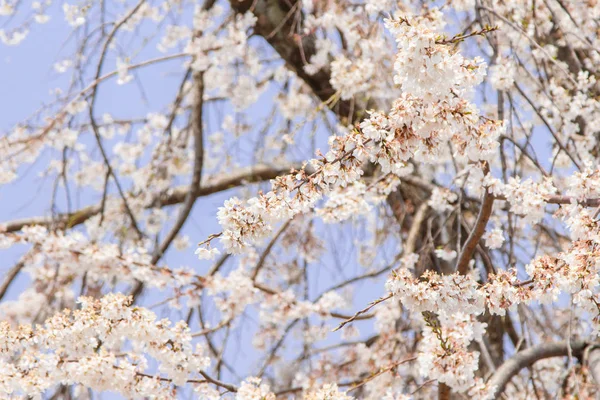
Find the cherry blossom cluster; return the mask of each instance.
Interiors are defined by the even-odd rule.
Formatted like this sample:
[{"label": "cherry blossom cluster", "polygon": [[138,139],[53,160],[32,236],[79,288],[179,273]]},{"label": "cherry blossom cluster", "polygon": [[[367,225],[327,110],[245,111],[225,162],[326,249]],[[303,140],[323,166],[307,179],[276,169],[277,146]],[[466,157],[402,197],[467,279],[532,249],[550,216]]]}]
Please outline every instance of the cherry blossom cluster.
[{"label": "cherry blossom cluster", "polygon": [[[496,139],[502,129],[502,123],[489,120],[480,121],[477,111],[473,105],[460,97],[470,93],[483,77],[483,66],[481,60],[469,61],[450,49],[449,45],[435,41],[439,34],[425,26],[431,20],[415,18],[412,22],[402,19],[387,22],[387,26],[397,37],[399,44],[397,60],[429,58],[418,69],[431,70],[431,80],[418,81],[419,86],[410,86],[405,80],[398,78],[396,83],[402,86],[403,93],[387,116],[379,112],[374,113],[360,125],[360,131],[352,131],[344,136],[334,136],[329,139],[330,150],[320,159],[313,159],[309,163],[316,171],[310,174],[303,170],[274,181],[272,191],[249,200],[244,205],[237,197],[227,201],[219,211],[218,218],[223,230],[220,241],[228,252],[239,252],[249,244],[259,242],[270,233],[274,224],[287,219],[314,206],[316,202],[336,188],[344,187],[358,180],[362,173],[360,167],[367,159],[380,165],[383,173],[390,173],[400,176],[409,172],[405,163],[412,158],[433,160],[445,141],[451,140],[457,145],[457,153],[474,161],[489,159],[499,144]],[[405,65],[399,61],[395,65],[396,77],[402,77],[415,71],[415,65]],[[460,71],[442,80],[449,85],[441,87],[434,82],[444,74],[448,75],[451,70]],[[413,44],[415,37],[429,38],[417,46]],[[439,22],[440,16],[434,13],[428,18]]]},{"label": "cherry blossom cluster", "polygon": [[[187,294],[191,299],[197,297],[194,293],[194,288],[198,281],[196,276],[189,268],[170,269],[166,266],[159,267],[151,263],[151,254],[143,247],[131,247],[123,251],[117,244],[101,243],[90,244],[87,238],[81,232],[71,231],[65,234],[58,232],[49,232],[45,227],[34,226],[23,228],[19,234],[0,233],[2,247],[7,247],[17,244],[25,244],[31,246],[31,250],[22,257],[23,270],[27,272],[33,281],[36,290],[27,290],[21,293],[18,300],[14,302],[5,302],[0,305],[0,314],[18,323],[33,322],[42,311],[49,312],[57,311],[64,307],[74,307],[75,297],[73,283],[85,277],[86,283],[91,293],[99,290],[103,282],[116,282],[130,284],[142,282],[152,288],[164,289],[171,288],[182,294]],[[36,314],[31,311],[34,304],[40,305]],[[18,306],[27,303],[27,307]]]},{"label": "cherry blossom cluster", "polygon": [[[501,271],[488,277],[488,281],[482,286],[473,275],[441,275],[428,270],[419,278],[415,278],[407,268],[399,268],[385,286],[399,298],[403,305],[413,312],[422,312],[429,317],[425,319],[430,339],[422,342],[430,345],[419,353],[419,361],[425,363],[421,371],[426,375],[446,383],[459,392],[476,386],[473,373],[478,367],[477,355],[468,351],[467,347],[471,341],[481,339],[481,334],[469,336],[464,334],[470,330],[482,332],[485,328],[473,318],[487,310],[493,314],[504,315],[507,310],[512,310],[519,304],[535,302],[550,303],[558,300],[559,294],[565,292],[572,295],[573,301],[581,311],[589,312],[594,318],[594,330],[600,331],[598,323],[600,314],[600,282],[598,264],[599,226],[597,221],[588,217],[588,223],[581,228],[586,234],[578,233],[581,238],[574,242],[570,249],[555,256],[544,255],[533,260],[526,268],[529,277],[528,281],[517,281],[515,271]],[[448,342],[453,336],[448,330],[455,329],[461,334],[455,336],[463,342]],[[581,220],[579,214],[563,210],[567,218]],[[449,354],[455,355],[456,359],[448,358]],[[457,319],[463,320],[462,326]],[[435,364],[436,358],[441,363]],[[570,208],[581,208],[574,205]]]},{"label": "cherry blossom cluster", "polygon": [[183,286],[191,282],[193,275],[191,271],[184,269],[172,271],[164,267],[159,268],[150,264],[151,255],[142,247],[132,248],[122,252],[116,244],[106,243],[91,245],[83,234],[72,230],[66,234],[59,232],[49,232],[46,228],[38,226],[24,227],[21,232],[17,234],[6,233],[1,235],[3,246],[8,247],[16,243],[32,245],[33,252],[25,256],[25,262],[33,279],[42,283],[54,279],[60,282],[64,280],[69,282],[85,273],[90,282],[111,281],[118,277],[121,282],[130,283],[139,280],[158,288],[164,288],[169,285],[178,284]]},{"label": "cherry blossom cluster", "polygon": [[327,193],[331,192],[334,188],[347,185],[357,180],[362,174],[360,157],[362,149],[365,145],[364,137],[357,131],[353,131],[345,136],[334,136],[330,138],[329,143],[331,147],[327,154],[320,159],[312,159],[309,163],[314,172],[309,173],[306,168],[276,179],[272,182],[273,190],[243,202],[237,198],[228,199],[219,210],[217,216],[223,231],[220,239],[223,246],[227,251],[239,253],[246,247],[254,243],[258,243],[269,235],[275,223],[292,218],[299,213],[309,211]]},{"label": "cherry blossom cluster", "polygon": [[[124,252],[116,245],[107,243],[90,245],[83,234],[72,230],[67,234],[51,233],[44,227],[26,227],[18,234],[5,233],[2,237],[2,246],[10,246],[16,243],[29,244],[33,249],[23,257],[24,268],[35,282],[38,290],[23,292],[16,304],[28,301],[45,309],[53,304],[59,307],[73,306],[75,296],[71,284],[84,277],[90,290],[96,290],[100,282],[115,282],[133,284],[140,282],[151,288],[174,290],[173,306],[177,306],[180,298],[187,298],[187,306],[199,304],[200,290],[205,289],[214,299],[223,321],[230,321],[240,315],[249,305],[260,304],[261,323],[266,325],[291,319],[308,317],[312,315],[327,316],[333,308],[343,308],[344,302],[335,292],[327,292],[315,303],[297,300],[292,292],[280,292],[256,283],[242,267],[223,277],[220,273],[207,277],[200,277],[188,268],[171,269],[165,265],[157,266],[150,263],[151,255],[142,247],[132,248]],[[21,308],[9,301],[0,305],[0,311],[5,318],[9,318],[15,322],[33,322],[38,315],[31,315],[31,307]],[[50,307],[47,312],[58,311]]]},{"label": "cherry blossom cluster", "polygon": [[539,183],[534,182],[530,179],[523,181],[519,181],[514,178],[510,178],[507,184],[503,186],[503,193],[510,204],[511,210],[517,214],[522,215],[526,222],[537,223],[544,217],[545,213],[546,200],[548,196],[556,193],[556,189],[553,184],[551,179],[545,179]]},{"label": "cherry blossom cluster", "polygon": [[431,163],[439,157],[442,146],[450,139],[455,146],[456,156],[472,161],[487,160],[494,156],[498,145],[497,137],[503,132],[503,123],[482,118],[474,105],[467,100],[476,85],[480,83],[485,73],[485,65],[481,59],[467,60],[450,46],[441,41],[438,30],[443,24],[441,14],[434,10],[425,17],[395,19],[386,21],[386,26],[396,37],[398,48],[394,70],[395,83],[402,87],[402,95],[394,103],[391,110],[387,115],[377,111],[361,124],[362,132],[377,143],[370,154],[370,160],[381,164],[384,172],[393,171],[411,158]]},{"label": "cherry blossom cluster", "polygon": [[[275,400],[276,396],[270,389],[269,385],[262,383],[261,379],[252,377],[243,381],[235,396],[235,400],[253,400],[257,399],[266,400]],[[304,392],[301,398],[304,400],[351,400],[355,398],[348,395],[343,391],[340,390],[336,384],[326,384],[317,390]]]},{"label": "cherry blossom cluster", "polygon": [[[20,393],[35,396],[58,384],[79,384],[99,390],[113,390],[129,397],[138,397],[159,395],[164,398],[175,398],[171,384],[182,385],[211,364],[201,347],[194,348],[188,326],[183,321],[171,327],[169,320],[157,320],[155,314],[144,308],[131,306],[131,299],[121,294],[110,294],[98,300],[84,297],[78,300],[80,308],[73,310],[66,310],[54,315],[40,326],[22,325],[15,329],[5,322],[1,323],[0,355],[3,366],[3,378],[0,390],[7,395]],[[159,362],[158,375],[150,375],[146,373],[149,357]],[[119,353],[125,343],[132,349]]]},{"label": "cherry blossom cluster", "polygon": [[[420,348],[418,360],[419,368],[423,375],[435,379],[448,385],[458,392],[465,392],[478,383],[474,373],[478,368],[479,352],[467,350],[469,345],[472,341],[481,341],[485,330],[485,324],[477,321],[475,315],[459,312],[448,315],[439,317],[439,321],[432,321],[436,317],[425,318],[426,323],[423,332],[423,339],[420,343]],[[484,399],[486,395],[474,397]],[[471,391],[470,395],[475,394]]]},{"label": "cherry blossom cluster", "polygon": [[[394,191],[400,183],[399,175],[391,174],[387,174],[381,179],[367,186],[363,183],[359,181],[344,188],[341,187],[331,192],[328,197],[323,206],[316,209],[316,214],[322,218],[325,222],[330,223],[345,221],[350,218],[369,214],[373,206],[382,203],[390,192]],[[407,171],[402,174],[403,175],[411,169],[407,166]]]}]

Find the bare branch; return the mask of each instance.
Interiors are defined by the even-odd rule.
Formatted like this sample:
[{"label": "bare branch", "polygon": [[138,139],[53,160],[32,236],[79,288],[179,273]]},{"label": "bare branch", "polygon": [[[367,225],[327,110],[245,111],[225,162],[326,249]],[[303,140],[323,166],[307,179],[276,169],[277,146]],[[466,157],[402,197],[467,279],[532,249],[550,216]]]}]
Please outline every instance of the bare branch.
[{"label": "bare branch", "polygon": [[354,321],[355,320],[360,319],[366,317],[362,314],[365,314],[367,312],[372,308],[378,304],[383,302],[393,297],[393,293],[392,295],[391,293],[386,296],[376,300],[370,303],[368,306],[354,314],[355,315],[349,318],[348,318],[344,321],[336,328],[333,330],[334,332],[342,328],[347,324]]},{"label": "bare branch", "polygon": [[16,264],[6,273],[5,278],[0,288],[0,301],[4,297],[8,289],[19,273],[24,265],[24,261],[20,261]]},{"label": "bare branch", "polygon": [[[216,179],[211,183],[199,188],[197,192],[197,197],[202,197],[228,190],[245,184],[260,182],[276,178],[278,176],[289,173],[290,169],[299,167],[296,165],[291,165],[287,167],[278,168],[266,165],[257,165],[257,166],[242,168],[228,176],[220,179]],[[70,214],[61,214],[54,218],[50,217],[37,217],[27,218],[11,221],[2,225],[5,229],[0,231],[9,232],[15,232],[21,230],[24,226],[39,225],[37,226],[56,227],[62,229],[67,229],[81,224],[101,212],[101,204],[91,206],[85,207]],[[159,201],[159,207],[175,205],[183,202],[189,190],[189,185],[176,187],[170,194]]]},{"label": "bare branch", "polygon": [[[464,275],[468,272],[469,263],[481,238],[485,232],[485,228],[492,212],[494,199],[491,193],[490,194],[486,187],[483,197],[482,203],[475,225],[469,235],[457,260],[456,270],[459,274]],[[484,170],[484,175],[489,169],[486,163]]]},{"label": "bare branch", "polygon": [[[490,388],[495,386],[493,398],[499,398],[508,383],[515,376],[523,369],[531,366],[539,360],[556,357],[567,357],[569,350],[569,345],[566,341],[546,343],[534,346],[517,353],[503,363],[495,372],[488,381]],[[581,357],[588,344],[582,341],[574,341],[570,343],[571,349],[575,357]]]}]

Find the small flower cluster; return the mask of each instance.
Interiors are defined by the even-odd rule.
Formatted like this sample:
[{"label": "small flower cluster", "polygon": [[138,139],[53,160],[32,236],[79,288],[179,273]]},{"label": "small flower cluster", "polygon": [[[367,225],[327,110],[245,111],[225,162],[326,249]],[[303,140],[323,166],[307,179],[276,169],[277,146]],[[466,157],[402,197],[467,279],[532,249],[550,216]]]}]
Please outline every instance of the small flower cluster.
[{"label": "small flower cluster", "polygon": [[[262,383],[261,378],[250,377],[243,381],[235,396],[235,400],[275,400],[276,396],[270,389],[269,385]],[[303,392],[302,400],[351,400],[355,397],[348,396],[345,392],[339,390],[338,386],[335,384],[325,384],[319,390]]]},{"label": "small flower cluster", "polygon": [[[316,214],[322,218],[327,223],[337,223],[363,215],[367,215],[372,209],[372,207],[385,201],[387,195],[397,188],[400,182],[398,175],[392,174],[387,174],[381,179],[368,186],[359,181],[342,188],[337,188],[330,193],[324,205],[316,210]],[[406,173],[410,171],[410,168],[406,168]]]},{"label": "small flower cluster", "polygon": [[348,100],[354,97],[355,94],[366,91],[370,87],[372,77],[374,72],[374,68],[373,64],[365,60],[352,61],[342,55],[336,58],[331,64],[331,81],[332,87],[338,91],[342,100]]},{"label": "small flower cluster", "polygon": [[473,341],[480,341],[485,330],[486,324],[479,322],[474,315],[460,312],[456,312],[452,314],[438,315],[439,321],[432,316],[425,316],[425,326],[423,332],[423,340],[419,343],[418,363],[421,374],[446,384],[459,392],[465,392],[477,383],[474,373],[478,368],[479,353],[475,351],[469,351],[468,346]]},{"label": "small flower cluster", "polygon": [[304,400],[351,400],[355,398],[348,395],[344,392],[340,390],[336,384],[325,384],[323,387],[316,391],[305,394]]},{"label": "small flower cluster", "polygon": [[458,195],[454,193],[449,189],[441,188],[436,187],[432,192],[427,204],[435,210],[440,212],[449,211],[453,209],[452,204],[458,199]]},{"label": "small flower cluster", "polygon": [[386,282],[386,287],[388,291],[398,296],[404,306],[414,312],[428,311],[443,314],[451,314],[456,310],[460,310],[464,313],[478,315],[484,311],[485,303],[485,296],[479,289],[479,285],[473,276],[456,274],[448,275],[440,275],[430,270],[426,271],[420,278],[416,278],[408,269],[401,268],[393,272],[393,277]]},{"label": "small flower cluster", "polygon": [[588,167],[584,170],[574,172],[569,179],[569,187],[567,194],[581,200],[600,197],[600,170]]},{"label": "small flower cluster", "polygon": [[[104,243],[90,243],[82,233],[73,231],[64,234],[60,232],[50,232],[44,227],[38,226],[24,227],[19,234],[0,233],[3,245],[8,247],[16,243],[30,244],[34,246],[33,252],[27,255],[24,260],[26,267],[34,279],[40,282],[60,281],[71,282],[77,277],[87,274],[87,279],[91,282],[110,281],[117,278],[122,282],[129,283],[140,281],[144,282],[153,287],[162,288],[173,285],[183,286],[192,282],[194,275],[191,271],[183,269],[171,270],[166,267],[158,267],[150,264],[151,256],[144,247],[133,248],[122,250],[116,244]],[[55,269],[56,264],[60,266],[57,273]]]},{"label": "small flower cluster", "polygon": [[522,215],[525,221],[533,224],[539,222],[544,216],[547,197],[556,193],[556,189],[553,184],[551,179],[544,179],[541,183],[537,183],[530,179],[523,181],[511,177],[503,188],[503,192],[511,206],[511,211],[517,214]]},{"label": "small flower cluster", "polygon": [[235,400],[253,400],[257,399],[266,400],[275,400],[276,398],[275,394],[270,391],[270,386],[264,383],[262,383],[260,378],[249,377],[243,381],[236,393]]}]

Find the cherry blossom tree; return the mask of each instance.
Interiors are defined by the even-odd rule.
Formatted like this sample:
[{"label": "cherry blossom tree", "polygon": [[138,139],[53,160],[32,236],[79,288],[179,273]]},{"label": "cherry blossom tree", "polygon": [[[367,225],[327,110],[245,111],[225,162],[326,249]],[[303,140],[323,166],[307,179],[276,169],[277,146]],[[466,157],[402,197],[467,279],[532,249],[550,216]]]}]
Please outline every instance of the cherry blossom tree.
[{"label": "cherry blossom tree", "polygon": [[[44,33],[53,22],[69,25],[68,44],[52,67],[63,78],[49,101],[0,136],[0,200],[4,205],[25,195],[15,182],[37,173],[53,183],[43,194],[51,207],[0,223],[0,246],[6,253],[0,291],[0,397],[10,399],[96,399],[108,391],[122,398],[271,400],[596,398],[600,393],[600,88],[600,2],[589,0],[362,0],[202,0],[36,1],[0,0],[2,46],[16,46]],[[138,103],[110,112],[110,99],[128,88],[136,89]],[[169,84],[173,96],[156,108],[145,96],[145,89]],[[169,64],[170,79],[144,73]]]}]

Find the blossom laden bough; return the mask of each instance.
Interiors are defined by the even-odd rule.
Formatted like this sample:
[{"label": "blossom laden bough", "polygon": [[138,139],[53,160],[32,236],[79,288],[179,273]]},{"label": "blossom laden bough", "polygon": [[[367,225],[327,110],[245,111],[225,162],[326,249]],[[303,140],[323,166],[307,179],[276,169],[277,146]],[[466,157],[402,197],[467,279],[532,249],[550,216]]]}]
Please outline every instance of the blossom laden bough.
[{"label": "blossom laden bough", "polygon": [[[3,379],[1,390],[6,394],[39,395],[57,384],[80,384],[98,390],[113,390],[130,397],[138,397],[160,395],[175,399],[171,384],[181,385],[198,375],[199,371],[208,368],[210,361],[201,347],[193,348],[189,329],[183,321],[170,328],[168,320],[157,320],[155,314],[143,308],[131,307],[131,298],[116,294],[110,294],[99,300],[88,298],[79,298],[81,308],[73,311],[66,310],[51,317],[41,326],[20,325],[15,331],[7,322],[1,322],[2,338],[0,355],[10,379]],[[159,362],[159,373],[165,376],[146,374],[149,356]],[[125,340],[130,342],[134,350],[118,353]]]}]

